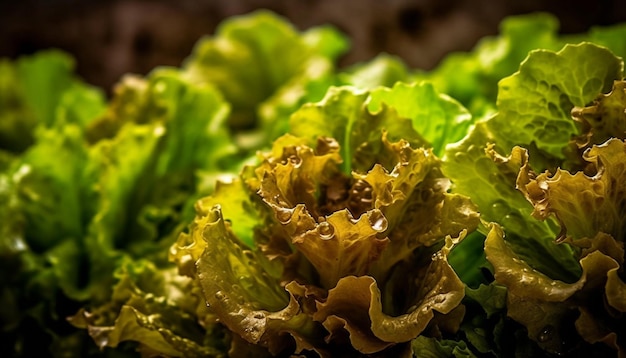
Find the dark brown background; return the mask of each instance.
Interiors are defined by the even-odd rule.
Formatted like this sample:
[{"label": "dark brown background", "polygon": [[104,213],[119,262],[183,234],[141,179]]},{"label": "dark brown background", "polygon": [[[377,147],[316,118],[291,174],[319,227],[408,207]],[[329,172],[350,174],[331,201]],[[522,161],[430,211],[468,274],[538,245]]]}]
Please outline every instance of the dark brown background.
[{"label": "dark brown background", "polygon": [[447,53],[454,50],[470,50],[482,36],[498,33],[498,23],[507,15],[547,10],[558,16],[564,33],[581,32],[594,25],[607,25],[626,21],[626,0],[549,0],[502,1],[494,0],[305,0],[271,1],[267,0],[170,0],[130,0],[126,1],[104,0],[81,1],[73,0],[0,0],[0,56],[14,57],[50,47],[61,48],[73,54],[77,61],[77,72],[90,83],[109,89],[125,72],[145,74],[157,65],[178,65],[190,53],[194,43],[203,35],[212,33],[219,22],[230,16],[261,8],[270,9],[288,18],[300,29],[326,23],[334,24],[352,38],[352,51],[341,59],[343,66],[371,58],[382,51],[401,56],[411,67],[430,69]]}]

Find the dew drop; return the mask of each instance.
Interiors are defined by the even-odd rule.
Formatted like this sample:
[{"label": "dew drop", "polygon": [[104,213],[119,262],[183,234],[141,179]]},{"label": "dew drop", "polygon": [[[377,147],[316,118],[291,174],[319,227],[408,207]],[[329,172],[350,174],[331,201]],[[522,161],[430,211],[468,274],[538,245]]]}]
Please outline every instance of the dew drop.
[{"label": "dew drop", "polygon": [[218,291],[215,293],[215,297],[216,299],[221,301],[225,299],[226,297],[222,291]]},{"label": "dew drop", "polygon": [[551,325],[546,325],[540,332],[537,337],[537,340],[542,343],[544,343],[552,339],[555,333],[555,328]]},{"label": "dew drop", "polygon": [[276,212],[276,216],[279,221],[283,224],[287,224],[290,222],[293,215],[293,209],[282,208],[278,208]]},{"label": "dew drop", "polygon": [[326,240],[333,238],[334,234],[334,229],[332,225],[325,221],[318,224],[317,230],[319,234],[321,239]]},{"label": "dew drop", "polygon": [[369,220],[371,225],[373,229],[379,232],[385,231],[386,230],[388,226],[388,222],[380,210],[373,210],[369,215]]}]

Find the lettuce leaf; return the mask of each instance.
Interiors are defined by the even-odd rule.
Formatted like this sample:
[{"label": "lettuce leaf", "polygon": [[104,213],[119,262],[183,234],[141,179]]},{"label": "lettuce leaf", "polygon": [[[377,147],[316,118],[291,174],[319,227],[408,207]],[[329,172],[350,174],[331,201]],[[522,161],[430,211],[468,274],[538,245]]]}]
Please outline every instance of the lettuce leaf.
[{"label": "lettuce leaf", "polygon": [[[88,329],[90,334],[101,349],[108,347],[115,348],[125,341],[133,341],[136,349],[145,356],[157,353],[175,357],[225,357],[225,337],[215,321],[207,311],[203,301],[192,281],[176,274],[175,269],[171,268],[166,270],[158,268],[148,261],[142,260],[133,262],[127,261],[118,268],[115,274],[119,281],[115,284],[110,302],[91,311],[83,309],[69,319],[74,326]],[[120,311],[117,315],[111,314]]]},{"label": "lettuce leaf", "polygon": [[201,39],[196,45],[191,56],[184,62],[183,69],[185,75],[196,82],[213,84],[232,107],[232,112],[228,120],[229,127],[242,135],[237,143],[244,148],[257,148],[285,132],[284,126],[289,114],[307,100],[319,100],[333,80],[334,61],[347,50],[347,39],[336,30],[328,26],[314,28],[301,33],[283,18],[268,11],[260,10],[250,14],[231,18],[220,25],[214,36]]},{"label": "lettuce leaf", "polygon": [[585,33],[564,35],[559,33],[559,21],[554,15],[543,12],[532,13],[507,17],[500,23],[500,31],[498,35],[481,39],[471,52],[457,52],[447,55],[434,70],[426,72],[422,71],[414,75],[417,80],[426,79],[433,82],[437,90],[459,100],[477,118],[486,118],[498,111],[494,103],[499,93],[499,81],[517,71],[520,63],[526,58],[529,52],[536,50],[557,51],[565,45],[586,42],[590,42],[610,49],[615,55],[624,58],[626,54],[622,39],[626,32],[626,27],[621,24],[610,26],[595,26]]},{"label": "lettuce leaf", "polygon": [[[373,94],[346,87],[330,88],[322,102],[304,106],[292,116],[292,132],[277,139],[271,151],[260,154],[260,164],[243,169],[238,180],[218,184],[215,194],[197,202],[196,217],[187,234],[182,234],[170,251],[171,258],[178,264],[180,272],[199,281],[210,308],[229,329],[247,342],[264,347],[272,354],[314,352],[323,356],[340,349],[370,354],[399,349],[424,331],[435,318],[441,328],[455,330],[463,313],[456,310],[463,297],[464,286],[446,260],[453,246],[478,225],[478,213],[466,197],[446,193],[449,183],[440,170],[441,163],[430,149],[412,147],[411,141],[396,138],[411,133],[411,119],[400,117],[391,105],[373,114],[368,111],[367,101]],[[416,134],[413,141],[418,145],[425,142]],[[341,164],[351,160],[349,173]],[[338,120],[330,123],[326,117],[332,114]],[[361,154],[374,151],[374,156]],[[237,220],[242,213],[247,219]]]},{"label": "lettuce leaf", "polygon": [[72,123],[84,127],[90,119],[101,113],[105,105],[103,92],[82,82],[74,73],[74,61],[69,55],[57,50],[49,50],[40,52],[31,56],[25,56],[13,61],[6,59],[0,59],[0,149],[17,153],[21,153],[35,142],[35,129],[39,126],[47,128],[53,127],[57,122]]},{"label": "lettuce leaf", "polygon": [[[552,216],[544,221],[535,221],[531,215],[534,209],[516,188],[518,172],[528,161],[539,170],[549,169],[565,162],[570,139],[576,132],[576,125],[570,116],[573,106],[591,102],[601,91],[609,89],[615,78],[621,77],[622,63],[606,49],[589,44],[567,45],[557,53],[541,50],[531,52],[517,73],[501,81],[501,93],[498,98],[498,113],[487,119],[478,122],[468,136],[459,143],[449,146],[444,157],[444,173],[454,181],[453,191],[470,195],[481,211],[483,220],[500,223],[508,234],[508,239],[533,265],[551,276],[571,283],[581,274],[574,249],[566,245],[553,245],[552,240],[558,235],[559,224]],[[545,252],[547,257],[540,260],[535,258],[537,249]],[[529,150],[513,149],[514,144],[523,146]],[[512,152],[508,157],[502,156],[499,152]],[[571,74],[579,67],[578,76]],[[547,73],[548,67],[551,74],[544,76],[539,74]]]}]

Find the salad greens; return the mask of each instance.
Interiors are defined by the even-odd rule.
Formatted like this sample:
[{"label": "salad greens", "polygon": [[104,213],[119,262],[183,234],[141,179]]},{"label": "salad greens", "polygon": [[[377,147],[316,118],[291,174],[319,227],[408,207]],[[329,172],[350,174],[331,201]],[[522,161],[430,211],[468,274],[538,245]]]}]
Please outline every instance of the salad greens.
[{"label": "salad greens", "polygon": [[145,76],[128,75],[121,79],[109,98],[74,75],[72,57],[55,49],[0,63],[0,311],[2,356],[139,356],[204,357],[241,356],[365,356],[470,357],[606,355],[626,355],[624,249],[626,206],[626,85],[624,75],[626,26],[597,27],[584,34],[559,35],[557,19],[548,14],[528,14],[504,20],[500,35],[482,40],[471,52],[450,54],[437,68],[429,72],[410,69],[399,58],[386,54],[343,69],[336,64],[349,45],[347,37],[328,25],[301,31],[268,10],[226,20],[213,35],[203,38],[180,67],[160,67]]}]

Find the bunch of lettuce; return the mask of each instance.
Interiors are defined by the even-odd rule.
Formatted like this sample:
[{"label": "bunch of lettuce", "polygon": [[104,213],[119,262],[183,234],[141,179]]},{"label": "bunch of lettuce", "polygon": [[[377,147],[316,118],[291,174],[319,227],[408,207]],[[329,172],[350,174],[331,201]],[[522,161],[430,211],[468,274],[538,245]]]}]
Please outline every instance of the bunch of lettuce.
[{"label": "bunch of lettuce", "polygon": [[498,82],[517,71],[520,64],[532,50],[543,49],[557,51],[567,44],[579,43],[585,41],[610,48],[617,56],[626,56],[626,46],[621,39],[626,29],[626,24],[619,24],[611,26],[594,26],[587,33],[563,35],[559,33],[559,23],[556,17],[548,13],[533,13],[505,18],[500,25],[500,33],[496,36],[491,36],[481,39],[471,52],[457,52],[448,54],[433,71],[416,71],[411,75],[414,80],[430,80],[440,92],[448,94],[462,103],[476,117],[489,116],[498,110],[495,105],[498,92]]},{"label": "bunch of lettuce", "polygon": [[345,37],[330,26],[300,32],[283,19],[265,10],[225,21],[214,36],[203,38],[180,68],[158,68],[146,76],[128,75],[121,80],[110,99],[73,75],[72,59],[58,50],[0,63],[0,223],[2,356],[154,356],[256,356],[297,354],[307,356],[541,356],[577,354],[624,354],[624,192],[626,96],[623,69],[625,26],[594,28],[588,34],[558,36],[556,19],[544,13],[506,19],[500,36],[483,40],[472,53],[452,54],[434,72],[413,71],[388,54],[339,70],[336,61],[349,45]]},{"label": "bunch of lettuce", "polygon": [[[261,143],[242,144],[239,138],[244,131],[237,124],[244,113],[255,121],[257,136],[272,135],[256,114],[273,95],[277,105],[297,106],[279,98],[282,87],[292,88],[323,80],[334,64],[333,58],[345,47],[345,38],[330,27],[314,29],[301,34],[283,20],[267,12],[261,12],[226,23],[216,38],[200,41],[196,51],[182,68],[159,68],[145,77],[130,75],[120,80],[108,104],[101,91],[85,84],[73,74],[73,62],[69,56],[58,51],[46,51],[14,61],[0,61],[0,198],[2,277],[2,351],[11,356],[39,356],[53,353],[59,356],[79,356],[98,353],[83,331],[75,328],[65,320],[82,307],[105,305],[115,301],[129,286],[157,290],[179,284],[167,260],[167,249],[193,217],[193,203],[213,189],[215,178],[236,173]],[[283,61],[269,77],[268,68],[256,67],[255,63],[265,56],[268,64],[278,46],[285,46]],[[245,74],[239,72],[243,68],[258,70]],[[228,92],[238,85],[243,93]],[[255,82],[257,96],[249,96]],[[245,103],[236,102],[233,98],[248,98]],[[142,275],[152,277],[140,285]],[[326,71],[312,71],[314,65]],[[175,317],[184,311],[176,307]],[[229,74],[220,80],[216,74]]]},{"label": "bunch of lettuce", "polygon": [[[191,207],[199,185],[195,172],[222,169],[220,160],[233,148],[222,124],[229,107],[214,88],[188,83],[175,71],[157,70],[146,79],[129,77],[120,84],[110,105],[105,105],[101,94],[71,76],[71,61],[59,52],[47,52],[7,65],[7,71],[24,80],[11,84],[13,91],[3,92],[18,98],[7,99],[18,105],[3,113],[16,124],[11,130],[23,130],[31,136],[29,144],[4,149],[0,192],[3,199],[2,218],[2,276],[2,328],[8,339],[3,339],[3,350],[25,356],[39,355],[39,350],[50,345],[50,350],[60,355],[81,355],[91,347],[65,319],[87,302],[108,302],[115,279],[114,274],[125,261],[167,263],[165,251],[186,221],[185,206]],[[56,97],[46,98],[28,88],[30,80],[36,90],[65,85],[54,92]],[[17,124],[32,118],[29,129]],[[53,66],[63,66],[64,72]]]},{"label": "bunch of lettuce", "polygon": [[547,352],[557,354],[572,354],[585,349],[602,353],[601,342],[623,354],[624,338],[622,330],[624,306],[623,281],[623,192],[619,189],[623,181],[625,127],[623,61],[604,48],[587,43],[568,45],[558,52],[539,50],[531,52],[515,74],[500,81],[496,114],[477,123],[465,139],[447,148],[444,170],[454,181],[453,191],[469,195],[480,210],[482,220],[487,222],[485,248],[486,257],[493,268],[496,283],[506,287],[506,314],[526,327],[528,336]]}]

